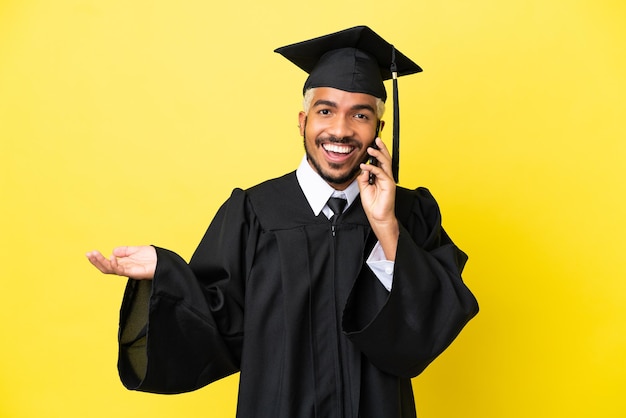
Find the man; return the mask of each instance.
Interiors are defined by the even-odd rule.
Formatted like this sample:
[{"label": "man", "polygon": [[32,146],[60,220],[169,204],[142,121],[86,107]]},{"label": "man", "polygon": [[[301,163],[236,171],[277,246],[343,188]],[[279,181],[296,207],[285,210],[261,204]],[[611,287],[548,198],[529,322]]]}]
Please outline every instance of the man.
[{"label": "man", "polygon": [[[474,297],[462,282],[461,272],[467,258],[444,233],[437,203],[426,189],[410,190],[395,186],[396,163],[378,135],[386,93],[382,80],[396,72],[401,75],[422,70],[367,27],[357,27],[276,50],[310,73],[305,85],[304,110],[298,114],[306,155],[296,171],[245,190],[236,189],[220,209],[188,264],[174,252],[150,246],[116,248],[108,260],[98,252],[88,253],[89,260],[102,272],[130,277],[121,310],[119,368],[122,381],[130,389],[164,393],[190,391],[240,370],[238,417],[416,417],[410,377],[416,376],[450,344],[479,308]],[[368,158],[375,158],[378,164],[364,164]]]}]

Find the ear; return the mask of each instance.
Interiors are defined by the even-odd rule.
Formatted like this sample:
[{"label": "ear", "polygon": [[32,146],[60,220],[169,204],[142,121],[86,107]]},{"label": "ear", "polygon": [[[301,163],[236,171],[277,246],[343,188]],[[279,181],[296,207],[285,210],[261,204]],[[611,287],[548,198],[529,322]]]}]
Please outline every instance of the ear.
[{"label": "ear", "polygon": [[300,131],[300,136],[304,136],[305,132],[306,122],[307,116],[304,111],[300,111],[299,114],[298,118],[299,120],[298,126]]}]

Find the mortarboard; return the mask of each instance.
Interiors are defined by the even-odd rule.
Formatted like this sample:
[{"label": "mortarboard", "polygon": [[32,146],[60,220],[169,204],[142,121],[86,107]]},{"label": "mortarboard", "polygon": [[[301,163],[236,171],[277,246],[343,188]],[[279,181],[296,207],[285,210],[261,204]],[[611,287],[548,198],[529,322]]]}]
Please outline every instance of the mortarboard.
[{"label": "mortarboard", "polygon": [[393,92],[394,112],[392,166],[394,180],[398,182],[399,160],[399,107],[397,77],[423,71],[420,67],[377,34],[367,26],[358,26],[330,34],[278,48],[275,51],[309,74],[302,91],[317,87],[331,87],[350,92],[370,94],[385,101],[387,96],[383,81],[393,78]]}]

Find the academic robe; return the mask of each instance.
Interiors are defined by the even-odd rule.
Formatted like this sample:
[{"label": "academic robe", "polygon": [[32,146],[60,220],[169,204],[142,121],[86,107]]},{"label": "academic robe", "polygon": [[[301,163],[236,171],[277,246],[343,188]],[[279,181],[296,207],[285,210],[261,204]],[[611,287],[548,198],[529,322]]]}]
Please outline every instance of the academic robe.
[{"label": "academic robe", "polygon": [[219,210],[189,263],[171,251],[157,247],[158,260],[153,281],[129,281],[121,308],[119,370],[122,381],[130,389],[161,393],[175,393],[193,390],[240,370],[240,382],[237,416],[279,418],[337,417],[388,418],[417,416],[410,379],[424,370],[453,340],[478,310],[477,302],[460,277],[467,256],[454,245],[441,226],[441,216],[436,202],[427,189],[397,189],[396,214],[401,223],[391,291],[386,290],[365,262],[376,241],[358,198],[338,219],[333,237],[330,221],[322,214],[314,216],[293,172],[245,190],[236,189]]}]

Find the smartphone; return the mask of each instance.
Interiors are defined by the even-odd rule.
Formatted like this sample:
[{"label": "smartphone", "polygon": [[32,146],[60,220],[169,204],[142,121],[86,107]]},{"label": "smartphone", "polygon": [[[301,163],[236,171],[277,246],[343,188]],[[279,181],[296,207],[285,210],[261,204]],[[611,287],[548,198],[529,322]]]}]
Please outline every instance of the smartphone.
[{"label": "smartphone", "polygon": [[[380,119],[377,123],[374,139],[372,142],[371,146],[376,149],[378,149],[378,148],[375,142],[377,137],[379,136],[381,126],[381,122]],[[369,156],[367,160],[368,165],[369,164],[378,165],[378,163],[377,159],[371,156]],[[369,184],[374,184],[375,180],[375,176],[371,173],[369,174],[369,178],[368,180]]]}]

